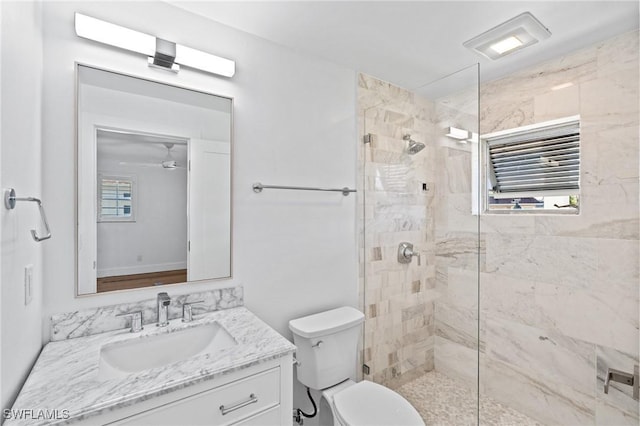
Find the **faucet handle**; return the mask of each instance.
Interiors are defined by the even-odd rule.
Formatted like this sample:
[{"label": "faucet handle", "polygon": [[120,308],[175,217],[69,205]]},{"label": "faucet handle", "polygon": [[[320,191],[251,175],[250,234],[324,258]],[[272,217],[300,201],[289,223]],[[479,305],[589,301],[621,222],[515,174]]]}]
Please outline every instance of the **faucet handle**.
[{"label": "faucet handle", "polygon": [[403,242],[399,244],[398,251],[398,262],[404,264],[411,263],[412,257],[417,257],[418,266],[421,266],[421,256],[418,250],[414,250],[414,244],[407,242]]},{"label": "faucet handle", "polygon": [[116,317],[127,316],[131,316],[131,325],[130,332],[139,332],[144,329],[143,325],[142,324],[142,311],[135,311],[134,312],[118,314],[117,313]]},{"label": "faucet handle", "polygon": [[191,322],[193,319],[192,306],[196,304],[204,303],[204,300],[198,300],[200,301],[188,302],[183,303],[183,313],[182,322]]}]

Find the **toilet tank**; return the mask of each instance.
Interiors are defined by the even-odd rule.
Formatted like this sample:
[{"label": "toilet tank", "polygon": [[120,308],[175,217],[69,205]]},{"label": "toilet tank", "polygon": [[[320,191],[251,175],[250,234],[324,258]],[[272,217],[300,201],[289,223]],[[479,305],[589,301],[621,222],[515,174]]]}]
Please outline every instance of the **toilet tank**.
[{"label": "toilet tank", "polygon": [[296,356],[298,362],[297,369],[297,377],[299,381],[310,388],[318,390],[330,387],[354,376],[357,362],[358,344],[361,326],[365,316],[357,309],[350,307],[339,308],[296,319],[289,321],[289,327],[294,336],[294,343],[297,347]]}]

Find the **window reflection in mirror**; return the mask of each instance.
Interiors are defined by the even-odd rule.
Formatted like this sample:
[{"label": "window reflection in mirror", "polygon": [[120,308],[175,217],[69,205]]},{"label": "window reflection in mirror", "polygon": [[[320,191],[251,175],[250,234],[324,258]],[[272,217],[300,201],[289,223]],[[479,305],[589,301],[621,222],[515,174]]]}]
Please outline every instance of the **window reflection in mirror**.
[{"label": "window reflection in mirror", "polygon": [[78,219],[77,248],[77,295],[231,277],[231,99],[85,66],[78,65],[77,211]]}]

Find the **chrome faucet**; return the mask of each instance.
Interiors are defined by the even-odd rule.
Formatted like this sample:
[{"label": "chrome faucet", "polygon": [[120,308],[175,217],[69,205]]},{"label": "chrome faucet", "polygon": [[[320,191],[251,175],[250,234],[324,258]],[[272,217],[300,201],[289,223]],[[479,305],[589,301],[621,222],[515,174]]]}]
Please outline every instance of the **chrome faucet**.
[{"label": "chrome faucet", "polygon": [[168,325],[169,321],[168,320],[168,308],[171,302],[169,295],[165,292],[160,292],[157,296],[158,318],[157,326],[163,327]]}]

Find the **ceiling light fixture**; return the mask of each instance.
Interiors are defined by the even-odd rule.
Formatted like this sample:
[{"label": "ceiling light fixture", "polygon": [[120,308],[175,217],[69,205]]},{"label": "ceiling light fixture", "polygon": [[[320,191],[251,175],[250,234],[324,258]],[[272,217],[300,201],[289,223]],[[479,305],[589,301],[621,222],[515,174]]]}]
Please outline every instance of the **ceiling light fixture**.
[{"label": "ceiling light fixture", "polygon": [[174,143],[166,143],[165,141],[164,145],[167,149],[167,156],[166,156],[164,161],[161,162],[162,167],[169,170],[174,170],[178,167],[177,162],[173,157],[171,154],[171,151],[174,146]]},{"label": "ceiling light fixture", "polygon": [[497,59],[532,45],[547,38],[551,35],[550,31],[543,25],[529,12],[525,12],[463,43],[464,46],[490,59]]},{"label": "ceiling light fixture", "polygon": [[180,65],[231,78],[235,73],[235,61],[227,59],[191,48],[144,33],[133,30],[79,13],[75,13],[75,31],[78,36],[95,41],[148,56],[149,66],[155,67],[176,72],[180,70]]},{"label": "ceiling light fixture", "polygon": [[498,42],[490,46],[490,50],[491,49],[501,55],[509,51],[519,47],[524,44],[515,36],[511,36]]}]

